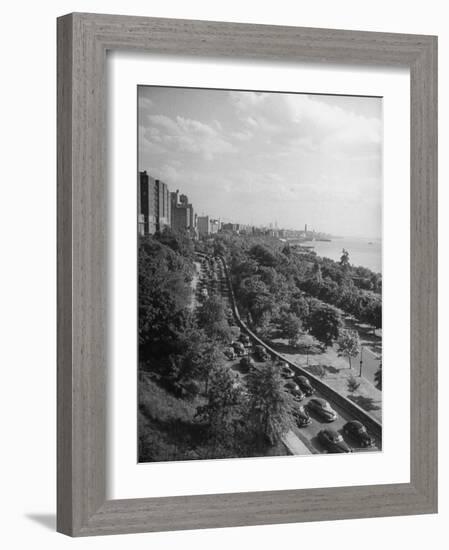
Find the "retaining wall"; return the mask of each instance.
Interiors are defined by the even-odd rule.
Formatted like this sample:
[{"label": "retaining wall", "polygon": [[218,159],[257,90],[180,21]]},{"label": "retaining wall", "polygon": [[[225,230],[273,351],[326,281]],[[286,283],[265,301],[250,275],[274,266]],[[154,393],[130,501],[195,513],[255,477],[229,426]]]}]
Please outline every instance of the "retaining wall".
[{"label": "retaining wall", "polygon": [[241,318],[237,306],[226,261],[223,257],[218,256],[223,265],[227,280],[233,313],[240,328],[246,332],[253,342],[261,345],[266,349],[273,358],[277,358],[287,363],[296,374],[307,377],[315,389],[319,392],[327,399],[331,401],[344,410],[355,420],[362,422],[370,433],[377,439],[380,447],[382,436],[382,424],[356,404],[339,393],[320,379],[296,364],[269,346],[254,333],[252,331]]}]

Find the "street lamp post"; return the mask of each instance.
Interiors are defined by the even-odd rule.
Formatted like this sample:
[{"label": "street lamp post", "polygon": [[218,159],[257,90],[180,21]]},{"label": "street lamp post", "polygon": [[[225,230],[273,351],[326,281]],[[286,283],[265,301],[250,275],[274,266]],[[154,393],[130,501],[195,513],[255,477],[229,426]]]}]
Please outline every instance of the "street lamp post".
[{"label": "street lamp post", "polygon": [[363,357],[363,346],[361,346],[360,353],[360,362],[359,377],[363,376],[362,375]]}]

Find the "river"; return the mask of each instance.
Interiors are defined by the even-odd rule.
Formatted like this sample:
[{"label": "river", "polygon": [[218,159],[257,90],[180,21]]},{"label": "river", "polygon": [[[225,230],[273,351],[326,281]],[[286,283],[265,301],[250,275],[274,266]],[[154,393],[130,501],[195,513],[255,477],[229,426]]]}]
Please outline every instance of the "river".
[{"label": "river", "polygon": [[331,242],[323,241],[308,241],[304,242],[305,245],[314,247],[313,249],[318,256],[325,257],[338,261],[342,254],[342,249],[348,250],[350,263],[355,266],[362,266],[368,268],[376,273],[380,273],[382,269],[382,239],[350,238],[340,237],[342,238],[332,238]]}]

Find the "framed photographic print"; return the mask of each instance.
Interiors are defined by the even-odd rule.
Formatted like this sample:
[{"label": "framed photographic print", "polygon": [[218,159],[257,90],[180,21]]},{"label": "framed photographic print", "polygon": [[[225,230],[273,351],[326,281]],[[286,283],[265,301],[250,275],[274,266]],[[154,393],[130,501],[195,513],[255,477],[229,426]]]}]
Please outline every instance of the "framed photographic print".
[{"label": "framed photographic print", "polygon": [[74,536],[293,522],[436,512],[437,507],[436,276],[437,87],[436,37],[86,14],[71,14],[58,19],[58,531]]}]

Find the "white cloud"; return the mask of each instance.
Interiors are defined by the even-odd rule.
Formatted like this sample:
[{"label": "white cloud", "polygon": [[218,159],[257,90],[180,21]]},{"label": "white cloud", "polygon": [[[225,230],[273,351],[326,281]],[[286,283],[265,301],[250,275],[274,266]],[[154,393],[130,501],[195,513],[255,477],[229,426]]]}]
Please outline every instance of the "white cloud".
[{"label": "white cloud", "polygon": [[205,160],[212,160],[216,155],[235,151],[234,146],[224,137],[220,134],[221,124],[216,121],[212,126],[196,120],[180,116],[173,118],[163,115],[150,115],[148,118],[148,126],[145,134],[145,138],[149,147],[155,144],[174,154],[178,152],[201,155]]},{"label": "white cloud", "polygon": [[192,91],[167,89],[152,89],[151,100],[139,114],[141,124],[139,166],[167,182],[171,190],[178,188],[188,195],[196,211],[245,223],[267,223],[275,218],[287,227],[301,227],[306,222],[338,234],[377,234],[380,228],[382,123],[378,100],[343,99],[309,95],[272,93]]},{"label": "white cloud", "polygon": [[235,139],[239,141],[246,141],[252,139],[254,136],[253,132],[247,130],[245,131],[239,131],[231,132],[231,136]]},{"label": "white cloud", "polygon": [[245,92],[239,93],[234,92],[230,94],[231,102],[239,112],[242,125],[245,129],[257,127],[260,132],[264,133],[267,142],[275,143],[287,150],[292,150],[296,147],[310,149],[324,148],[328,153],[334,151],[351,156],[352,153],[360,155],[363,150],[370,154],[374,151],[380,152],[382,126],[379,119],[356,114],[337,105],[332,105],[320,100],[319,96],[312,97],[305,94],[290,94]]}]

